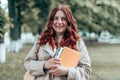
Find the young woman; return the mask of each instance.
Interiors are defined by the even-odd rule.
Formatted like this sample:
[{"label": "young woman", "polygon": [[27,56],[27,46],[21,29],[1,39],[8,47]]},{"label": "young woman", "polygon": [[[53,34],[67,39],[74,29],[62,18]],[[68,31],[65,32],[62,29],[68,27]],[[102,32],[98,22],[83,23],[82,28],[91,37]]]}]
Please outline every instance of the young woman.
[{"label": "young woman", "polygon": [[[88,53],[88,52],[84,43],[82,39],[77,32],[77,27],[76,22],[73,16],[69,7],[65,5],[57,5],[52,11],[48,19],[48,21],[46,27],[46,28],[40,35],[37,42],[34,45],[28,54],[25,59],[25,67],[30,74],[36,77],[36,79],[34,80],[87,80],[89,79],[90,71],[90,59]],[[58,48],[63,47],[66,46],[70,48],[81,52],[82,54],[82,56],[78,64],[75,68],[68,68],[61,65],[61,60],[54,57]],[[37,54],[37,58],[36,56]]]}]

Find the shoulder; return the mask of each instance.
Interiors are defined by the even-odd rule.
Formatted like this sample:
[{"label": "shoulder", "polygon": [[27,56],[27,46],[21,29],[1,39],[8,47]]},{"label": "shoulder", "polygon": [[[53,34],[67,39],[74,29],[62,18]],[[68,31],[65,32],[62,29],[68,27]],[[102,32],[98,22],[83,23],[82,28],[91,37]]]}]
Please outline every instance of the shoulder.
[{"label": "shoulder", "polygon": [[41,35],[39,34],[37,35],[36,36],[35,43],[39,43],[40,41]]},{"label": "shoulder", "polygon": [[77,42],[76,46],[78,50],[79,49],[82,49],[83,47],[87,47],[86,46],[83,39],[81,37]]},{"label": "shoulder", "polygon": [[77,45],[82,46],[86,45],[85,44],[83,38],[81,38],[77,41]]}]

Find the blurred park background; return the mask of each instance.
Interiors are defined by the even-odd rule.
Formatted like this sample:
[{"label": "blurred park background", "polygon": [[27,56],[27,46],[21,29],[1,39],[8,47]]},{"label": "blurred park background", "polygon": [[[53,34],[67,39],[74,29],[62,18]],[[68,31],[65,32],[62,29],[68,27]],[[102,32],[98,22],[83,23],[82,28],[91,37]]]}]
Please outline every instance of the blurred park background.
[{"label": "blurred park background", "polygon": [[48,17],[51,10],[55,5],[61,3],[59,2],[63,2],[63,4],[68,4],[70,7],[78,25],[78,30],[80,35],[81,35],[85,42],[88,49],[91,60],[92,66],[91,64],[92,71],[91,75],[90,80],[120,80],[120,75],[119,77],[120,71],[120,59],[119,61],[120,53],[120,0],[0,0],[0,80],[23,80],[23,76],[25,72],[24,64],[24,60],[25,56],[31,48],[33,44],[36,39],[36,36],[38,36],[44,28]]}]

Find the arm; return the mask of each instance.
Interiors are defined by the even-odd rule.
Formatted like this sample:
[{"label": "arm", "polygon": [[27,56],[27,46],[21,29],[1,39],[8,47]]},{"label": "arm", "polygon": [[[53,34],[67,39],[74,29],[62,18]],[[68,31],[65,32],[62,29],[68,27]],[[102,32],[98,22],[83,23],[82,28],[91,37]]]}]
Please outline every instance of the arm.
[{"label": "arm", "polygon": [[36,55],[35,51],[36,53],[36,47],[37,49],[36,45],[37,43],[34,44],[34,45],[27,55],[24,62],[24,65],[27,71],[32,75],[45,75],[45,72],[43,68],[45,61],[38,61]]},{"label": "arm", "polygon": [[[45,75],[46,74],[46,70],[47,71],[52,67],[50,66],[56,65],[60,65],[61,64],[60,60],[55,58],[51,58],[47,59],[48,58],[44,59],[42,58],[43,56],[42,54],[41,57],[43,60],[39,59],[41,60],[37,60],[36,55],[35,51],[36,53],[36,44],[38,43],[35,43],[31,50],[29,52],[25,59],[25,67],[30,74],[33,75]],[[43,51],[42,47],[43,49],[42,45],[40,48],[41,49],[39,53],[36,54],[40,54],[41,51],[43,55],[45,51]]]},{"label": "arm", "polygon": [[82,39],[79,41],[78,40],[77,47],[78,51],[80,51],[83,55],[79,62],[78,66],[74,69],[75,68],[69,68],[68,71],[67,80],[88,80],[89,79],[90,71],[91,73],[90,68],[90,63],[91,65],[90,60],[87,49]]}]

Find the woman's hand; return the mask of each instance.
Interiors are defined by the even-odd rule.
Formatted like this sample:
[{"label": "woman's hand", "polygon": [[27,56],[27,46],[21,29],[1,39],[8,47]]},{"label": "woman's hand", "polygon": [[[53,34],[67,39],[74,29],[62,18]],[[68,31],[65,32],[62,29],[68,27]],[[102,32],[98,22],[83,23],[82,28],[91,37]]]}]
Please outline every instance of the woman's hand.
[{"label": "woman's hand", "polygon": [[45,69],[49,69],[54,65],[61,65],[61,60],[60,59],[53,58],[49,59],[49,60],[45,62],[44,67]]},{"label": "woman's hand", "polygon": [[59,65],[53,65],[49,71],[49,73],[54,74],[52,75],[58,76],[67,75],[68,73],[68,69],[63,66]]}]

